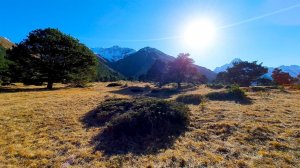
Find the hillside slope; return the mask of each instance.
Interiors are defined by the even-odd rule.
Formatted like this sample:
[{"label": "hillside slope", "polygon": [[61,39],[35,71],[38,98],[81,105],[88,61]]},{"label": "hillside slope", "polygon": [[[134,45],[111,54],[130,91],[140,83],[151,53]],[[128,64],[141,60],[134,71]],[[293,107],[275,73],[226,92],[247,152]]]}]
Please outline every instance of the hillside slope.
[{"label": "hillside slope", "polygon": [[[111,62],[111,67],[117,71],[123,74],[124,76],[136,78],[143,74],[145,74],[150,68],[157,59],[159,59],[165,62],[167,62],[171,61],[175,59],[174,57],[166,54],[161,51],[154,48],[146,47],[145,47],[134,53],[129,55],[126,57],[120,60],[115,62]],[[216,76],[216,74],[207,68],[196,65],[195,65],[201,74],[205,75],[209,80],[213,80]]]},{"label": "hillside slope", "polygon": [[0,37],[0,46],[4,47],[6,49],[12,48],[15,44],[10,41],[6,38],[4,37]]}]

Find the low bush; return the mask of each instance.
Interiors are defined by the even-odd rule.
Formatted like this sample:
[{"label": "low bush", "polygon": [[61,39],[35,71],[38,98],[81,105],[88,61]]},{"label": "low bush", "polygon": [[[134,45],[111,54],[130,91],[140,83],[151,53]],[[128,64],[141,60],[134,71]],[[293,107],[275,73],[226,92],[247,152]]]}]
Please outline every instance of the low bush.
[{"label": "low bush", "polygon": [[110,83],[106,86],[109,87],[115,87],[122,86],[122,84],[121,83],[117,83],[113,82],[114,83]]},{"label": "low bush", "polygon": [[207,84],[206,87],[213,89],[221,89],[225,87],[224,85],[220,84]]},{"label": "low bush", "polygon": [[220,92],[213,92],[206,95],[207,98],[211,100],[229,100],[240,101],[247,100],[247,97],[244,90],[243,91],[240,87],[236,85],[232,85],[228,90]]},{"label": "low bush", "polygon": [[199,94],[190,94],[186,95],[181,95],[176,98],[176,99],[177,102],[181,102],[187,104],[191,104],[198,105],[202,102],[203,96]]},{"label": "low bush", "polygon": [[270,90],[269,88],[265,87],[261,87],[255,86],[257,87],[250,87],[250,90],[253,92],[266,92]]},{"label": "low bush", "polygon": [[171,102],[159,99],[145,98],[137,98],[133,99],[111,99],[104,102],[93,111],[93,116],[89,116],[92,118],[96,118],[99,126],[105,124],[106,127],[100,136],[101,145],[97,147],[110,152],[135,150],[131,152],[136,152],[140,150],[154,150],[170,143],[173,139],[181,134],[187,127],[189,123],[189,109],[183,104],[175,102]]}]

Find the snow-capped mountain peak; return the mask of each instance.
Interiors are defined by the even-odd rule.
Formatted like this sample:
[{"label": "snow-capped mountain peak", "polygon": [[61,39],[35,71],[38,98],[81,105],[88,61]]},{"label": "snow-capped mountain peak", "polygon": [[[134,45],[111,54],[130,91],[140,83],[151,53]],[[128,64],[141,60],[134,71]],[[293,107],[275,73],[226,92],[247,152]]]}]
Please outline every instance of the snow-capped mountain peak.
[{"label": "snow-capped mountain peak", "polygon": [[129,55],[135,52],[137,52],[133,49],[129,48],[123,48],[116,45],[109,48],[91,48],[91,49],[94,53],[99,55],[110,61],[114,62],[124,58]]},{"label": "snow-capped mountain peak", "polygon": [[227,70],[227,68],[228,68],[232,67],[234,63],[243,61],[239,58],[237,58],[233,59],[229,64],[226,64],[220,67],[216,67],[214,71],[216,73],[223,72]]}]

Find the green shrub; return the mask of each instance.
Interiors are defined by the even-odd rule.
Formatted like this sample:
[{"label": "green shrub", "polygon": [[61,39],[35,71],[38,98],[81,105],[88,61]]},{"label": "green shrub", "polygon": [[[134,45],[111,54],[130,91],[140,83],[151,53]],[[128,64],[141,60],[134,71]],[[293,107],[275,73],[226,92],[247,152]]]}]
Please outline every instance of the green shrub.
[{"label": "green shrub", "polygon": [[220,84],[207,84],[206,87],[208,87],[212,89],[220,89],[224,88],[224,85]]},{"label": "green shrub", "polygon": [[[116,136],[122,136],[153,135],[162,136],[168,134],[175,134],[180,132],[178,131],[185,129],[188,124],[189,120],[188,112],[188,108],[181,104],[173,102],[168,102],[163,100],[155,99],[151,99],[141,98],[143,99],[125,100],[113,100],[109,101],[102,105],[106,110],[105,112],[107,113],[105,118],[110,118],[112,115],[112,119],[109,121],[108,126],[109,130]],[[102,110],[99,114],[103,113]]]},{"label": "green shrub", "polygon": [[176,98],[176,99],[177,102],[181,102],[187,104],[191,104],[198,105],[202,102],[203,96],[199,94],[190,94],[186,95],[181,95]]},{"label": "green shrub", "polygon": [[246,97],[245,91],[241,89],[238,85],[232,85],[227,92],[227,93],[230,98],[237,99],[245,99]]},{"label": "green shrub", "polygon": [[247,97],[244,90],[243,91],[240,87],[236,85],[232,85],[228,90],[220,92],[213,92],[206,95],[207,98],[211,100],[229,100],[240,101],[247,100]]},{"label": "green shrub", "polygon": [[121,83],[117,83],[113,82],[114,83],[110,83],[106,86],[109,87],[113,87],[122,86],[122,84]]},{"label": "green shrub", "polygon": [[101,141],[98,147],[107,152],[115,152],[133,150],[132,152],[136,152],[142,150],[154,150],[167,145],[176,137],[186,130],[189,123],[189,109],[183,104],[175,102],[171,102],[159,99],[145,98],[137,98],[133,99],[111,99],[104,102],[94,110],[92,115],[88,116],[91,118],[96,118],[95,122],[99,125],[106,125],[106,127],[97,139]]}]

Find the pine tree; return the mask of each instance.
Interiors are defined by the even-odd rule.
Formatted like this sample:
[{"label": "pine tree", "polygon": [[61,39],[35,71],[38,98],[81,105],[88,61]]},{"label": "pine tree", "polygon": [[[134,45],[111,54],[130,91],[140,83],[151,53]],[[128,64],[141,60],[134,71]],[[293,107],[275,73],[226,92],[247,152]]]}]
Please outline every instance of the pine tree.
[{"label": "pine tree", "polygon": [[96,57],[89,48],[82,44],[76,39],[59,31],[58,29],[47,28],[45,29],[38,29],[29,33],[28,37],[11,50],[8,58],[15,62],[15,66],[13,67],[15,76],[25,83],[36,83],[47,82],[47,88],[52,89],[54,82],[71,82],[77,85],[91,80],[95,74],[97,62]]}]

